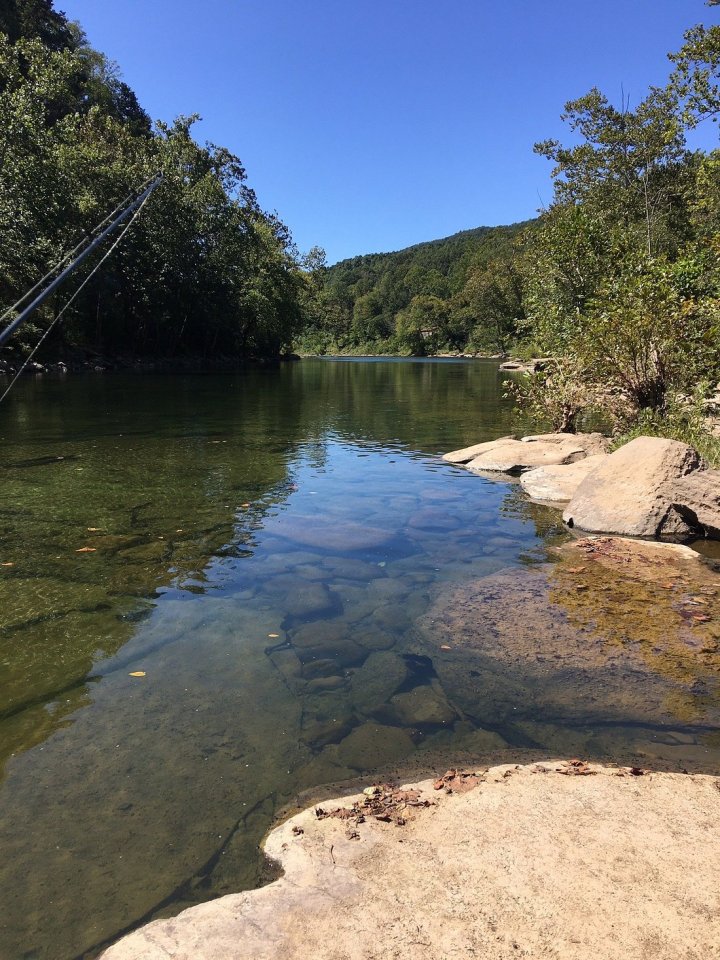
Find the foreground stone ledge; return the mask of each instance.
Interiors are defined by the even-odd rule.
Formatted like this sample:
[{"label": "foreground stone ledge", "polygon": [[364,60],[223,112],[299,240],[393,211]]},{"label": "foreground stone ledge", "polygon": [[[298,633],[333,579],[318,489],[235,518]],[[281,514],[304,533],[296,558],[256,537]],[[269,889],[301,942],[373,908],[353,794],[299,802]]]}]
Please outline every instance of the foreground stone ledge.
[{"label": "foreground stone ledge", "polygon": [[[436,783],[428,780],[396,792],[372,792],[322,803],[323,817],[313,806],[271,831],[265,851],[285,868],[283,878],[259,890],[229,896],[190,909],[173,919],[157,921],[128,936],[103,954],[105,960],[334,960],[469,958],[551,957],[557,960],[675,960],[679,957],[717,957],[720,938],[720,833],[717,829],[720,791],[716,777],[609,768],[575,761],[551,761],[524,766],[504,765],[463,776],[452,773]],[[390,815],[379,820],[372,811],[388,796]]]}]

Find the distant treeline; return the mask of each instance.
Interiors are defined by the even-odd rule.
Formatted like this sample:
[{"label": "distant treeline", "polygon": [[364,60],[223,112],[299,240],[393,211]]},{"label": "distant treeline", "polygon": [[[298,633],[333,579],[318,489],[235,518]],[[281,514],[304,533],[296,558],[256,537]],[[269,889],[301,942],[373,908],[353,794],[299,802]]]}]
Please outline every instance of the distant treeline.
[{"label": "distant treeline", "polygon": [[320,271],[316,312],[304,332],[300,345],[309,352],[404,353],[424,355],[444,350],[503,351],[514,338],[522,313],[520,278],[516,268],[525,223],[499,227],[481,227],[391,253],[358,256]]},{"label": "distant treeline", "polygon": [[701,123],[720,119],[720,26],[697,25],[687,31],[679,51],[670,55],[667,83],[650,89],[641,102],[613,104],[597,88],[565,105],[563,116],[573,137],[571,147],[552,140],[536,144],[535,151],[553,162],[554,199],[536,221],[511,227],[475,230],[392,254],[361,257],[314,271],[318,302],[313,325],[306,328],[302,343],[313,350],[428,354],[444,351],[514,350],[551,358],[539,375],[519,382],[515,389],[519,402],[560,429],[573,430],[587,412],[598,413],[619,432],[637,429],[691,437],[705,430],[703,411],[720,406],[720,352],[720,150],[691,150],[686,135]]},{"label": "distant treeline", "polygon": [[[80,27],[53,8],[52,0],[0,0],[0,307],[8,307],[126,195],[158,170],[166,178],[118,249],[88,285],[46,351],[57,357],[66,348],[141,356],[272,356],[287,348],[302,327],[308,300],[308,278],[284,224],[260,209],[239,159],[222,147],[198,144],[191,135],[195,117],[181,117],[170,124],[153,124],[113,63],[89,45]],[[34,343],[57,309],[91,268],[91,263],[14,339],[15,350]]]}]

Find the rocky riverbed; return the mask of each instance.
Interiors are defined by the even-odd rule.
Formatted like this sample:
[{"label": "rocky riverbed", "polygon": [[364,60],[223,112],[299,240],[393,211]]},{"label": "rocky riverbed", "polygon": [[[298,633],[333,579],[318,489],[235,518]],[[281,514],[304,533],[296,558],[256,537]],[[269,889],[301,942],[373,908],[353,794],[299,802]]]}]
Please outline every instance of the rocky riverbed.
[{"label": "rocky riverbed", "polygon": [[[353,658],[352,641],[310,626],[292,634],[293,654],[318,669],[307,681],[332,698],[334,677],[322,668],[326,651],[346,642],[352,695],[368,720],[337,741],[337,730],[312,732],[328,769],[367,768],[381,749],[387,766],[408,754],[410,729],[467,728],[466,754],[498,763],[508,746],[492,727],[514,701],[513,742],[540,743],[555,716],[577,731],[567,748],[583,758],[609,754],[604,730],[624,724],[635,766],[619,769],[574,759],[478,768],[407,786],[373,785],[357,796],[314,804],[269,834],[265,850],[286,872],[280,880],[258,891],[229,896],[146,926],[106,951],[107,960],[222,957],[410,958],[491,956],[577,958],[710,956],[718,941],[716,857],[711,822],[720,780],[686,771],[702,769],[710,738],[720,726],[720,590],[716,565],[680,544],[599,534],[556,545],[550,562],[512,567],[436,590],[430,606],[416,621],[412,656],[399,657],[379,641],[369,656]],[[670,441],[635,442],[612,454],[601,436],[546,435],[519,440],[508,438],[457,452],[446,458],[481,473],[542,474],[568,495],[541,498],[566,504],[566,523],[585,501],[597,512],[628,493],[624,523],[644,512],[650,537],[688,539],[693,535],[713,536],[714,474],[689,447]],[[677,489],[703,490],[704,517],[678,499]],[[316,527],[296,521],[284,534],[311,546]],[[408,671],[418,664],[433,664],[423,682],[408,684]],[[659,773],[665,746],[674,760],[675,773]],[[434,748],[441,747],[442,733],[433,734]]]}]

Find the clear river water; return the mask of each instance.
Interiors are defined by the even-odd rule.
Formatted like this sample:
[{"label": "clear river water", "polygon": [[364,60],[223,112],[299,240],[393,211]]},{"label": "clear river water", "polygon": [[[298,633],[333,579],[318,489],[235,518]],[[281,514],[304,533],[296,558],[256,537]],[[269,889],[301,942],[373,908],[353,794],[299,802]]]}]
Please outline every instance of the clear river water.
[{"label": "clear river water", "polygon": [[[673,766],[718,769],[720,721],[713,677],[659,657],[580,674],[542,653],[557,641],[551,622],[567,625],[578,612],[552,592],[523,593],[527,584],[545,584],[567,535],[558,510],[529,503],[513,481],[481,478],[439,460],[444,451],[524,429],[503,393],[501,373],[490,361],[317,360],[219,375],[86,375],[24,379],[0,410],[0,954],[1,960],[66,960],[95,956],[106,943],[143,921],[261,882],[264,867],[257,846],[277,811],[308,790],[372,773],[424,769],[460,756],[485,761],[516,754],[652,757]],[[471,610],[475,635],[487,631],[488,647],[467,653],[438,627],[443,598],[463,595],[485,598]],[[505,634],[527,637],[523,655],[497,653]],[[653,616],[642,597],[637,622]]]}]

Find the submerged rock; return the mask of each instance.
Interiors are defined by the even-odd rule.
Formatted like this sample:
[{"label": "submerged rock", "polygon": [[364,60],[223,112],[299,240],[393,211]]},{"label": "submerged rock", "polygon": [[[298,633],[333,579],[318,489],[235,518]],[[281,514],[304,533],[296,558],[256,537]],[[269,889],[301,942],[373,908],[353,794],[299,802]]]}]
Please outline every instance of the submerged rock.
[{"label": "submerged rock", "polygon": [[304,664],[314,661],[320,661],[324,664],[330,659],[340,667],[353,665],[361,662],[367,655],[367,651],[359,646],[350,638],[347,626],[343,621],[317,621],[300,627],[291,634],[291,641],[299,658]]},{"label": "submerged rock", "polygon": [[385,651],[372,653],[361,667],[353,673],[351,685],[351,697],[354,707],[360,714],[371,715],[384,705],[405,681],[408,673],[406,662],[399,656],[390,652]]},{"label": "submerged rock", "polygon": [[279,535],[291,541],[302,545],[340,553],[374,550],[388,543],[393,537],[392,531],[366,525],[343,519],[318,516],[296,516],[284,518],[277,531]]},{"label": "submerged rock", "polygon": [[715,569],[686,546],[609,537],[592,537],[564,545],[557,563],[529,570],[510,569],[439,592],[426,615],[419,620],[415,649],[432,657],[434,668],[444,688],[452,691],[453,701],[477,724],[502,728],[526,718],[551,717],[568,727],[603,720],[649,727],[701,724],[714,729],[720,722],[720,579]]},{"label": "submerged rock", "polygon": [[369,722],[356,727],[349,735],[337,745],[337,757],[340,762],[360,772],[378,768],[384,764],[395,762],[411,754],[416,747],[408,732],[402,729],[373,722]]},{"label": "submerged rock", "polygon": [[391,704],[400,721],[408,726],[432,726],[452,723],[458,716],[447,700],[439,684],[417,686],[409,691],[398,694],[392,698]]}]

